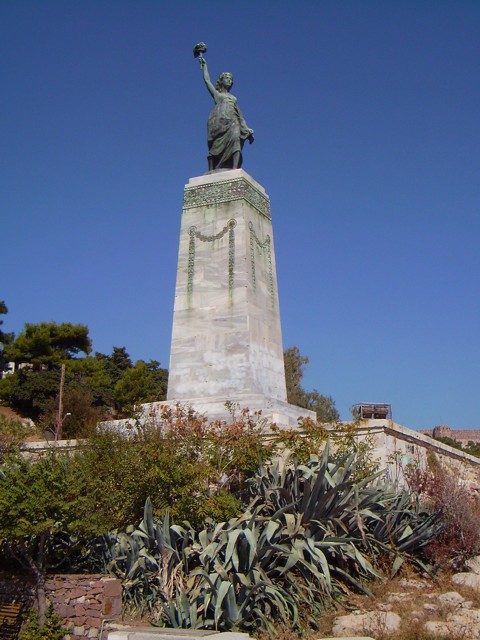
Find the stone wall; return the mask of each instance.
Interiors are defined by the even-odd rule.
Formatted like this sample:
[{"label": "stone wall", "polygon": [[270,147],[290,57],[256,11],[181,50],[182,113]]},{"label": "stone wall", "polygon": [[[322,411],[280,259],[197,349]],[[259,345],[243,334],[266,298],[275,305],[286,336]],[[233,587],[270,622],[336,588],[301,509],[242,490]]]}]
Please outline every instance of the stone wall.
[{"label": "stone wall", "polygon": [[434,438],[447,437],[457,441],[462,444],[466,444],[470,441],[477,443],[480,442],[480,430],[478,429],[463,430],[459,429],[452,429],[447,425],[439,425],[430,430],[422,430],[422,433]]},{"label": "stone wall", "polygon": [[[120,580],[103,574],[84,574],[66,575],[48,575],[46,582],[46,591],[47,599],[53,604],[55,612],[62,618],[63,625],[71,630],[64,640],[75,640],[87,638],[98,638],[104,621],[116,619],[120,616],[122,608],[121,594],[122,589]],[[26,574],[16,574],[5,571],[0,573],[0,602],[24,602],[27,609],[35,605],[35,588],[30,576]]]},{"label": "stone wall", "polygon": [[66,640],[71,640],[83,638],[98,638],[103,620],[110,620],[118,616],[121,612],[122,607],[121,598],[121,581],[112,577],[103,575],[53,575],[48,577],[46,584],[47,598],[53,603],[56,613],[62,618],[63,624],[71,630],[70,634],[66,636]]},{"label": "stone wall", "polygon": [[469,441],[476,442],[474,443],[480,442],[480,430],[451,430],[451,437],[463,443],[464,444],[468,444]]},{"label": "stone wall", "polygon": [[394,482],[403,482],[403,471],[409,464],[426,468],[429,454],[434,454],[438,461],[452,473],[460,478],[463,483],[467,484],[476,490],[480,490],[480,458],[473,456],[434,439],[424,433],[412,430],[388,420],[365,420],[355,429],[360,441],[368,437],[374,446],[373,456],[378,459],[380,467],[387,470],[389,479]]}]

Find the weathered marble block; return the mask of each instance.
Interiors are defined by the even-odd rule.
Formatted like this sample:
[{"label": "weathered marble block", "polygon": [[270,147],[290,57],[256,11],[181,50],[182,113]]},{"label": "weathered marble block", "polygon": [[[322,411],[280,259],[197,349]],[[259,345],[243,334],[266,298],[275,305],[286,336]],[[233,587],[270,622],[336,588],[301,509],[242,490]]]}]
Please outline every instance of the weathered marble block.
[{"label": "weathered marble block", "polygon": [[241,169],[215,172],[191,179],[185,188],[181,225],[167,400],[190,404],[214,418],[221,417],[224,401],[234,401],[253,410],[262,409],[278,416],[288,414],[287,423],[293,424],[300,414],[312,417],[312,412],[297,409],[287,403],[275,257],[269,199],[263,187]]}]

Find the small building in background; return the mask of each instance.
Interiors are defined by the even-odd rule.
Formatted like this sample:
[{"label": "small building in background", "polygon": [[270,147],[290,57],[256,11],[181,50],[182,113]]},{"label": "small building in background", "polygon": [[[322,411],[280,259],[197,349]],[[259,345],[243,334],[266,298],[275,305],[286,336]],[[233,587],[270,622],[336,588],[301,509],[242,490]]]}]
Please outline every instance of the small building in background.
[{"label": "small building in background", "polygon": [[2,370],[0,370],[0,379],[1,379],[9,375],[12,375],[15,371],[15,362],[9,362],[5,364],[5,368]]},{"label": "small building in background", "polygon": [[353,406],[354,416],[362,420],[380,419],[381,420],[392,420],[392,409],[391,404],[379,403],[360,403]]}]

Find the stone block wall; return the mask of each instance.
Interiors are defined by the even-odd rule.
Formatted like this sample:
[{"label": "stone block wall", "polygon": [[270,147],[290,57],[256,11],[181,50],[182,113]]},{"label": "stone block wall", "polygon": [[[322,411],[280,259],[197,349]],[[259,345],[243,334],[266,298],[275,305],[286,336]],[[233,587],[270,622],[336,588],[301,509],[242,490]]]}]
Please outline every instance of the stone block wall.
[{"label": "stone block wall", "polygon": [[466,445],[470,441],[477,443],[480,442],[480,429],[467,430],[457,429],[452,429],[447,425],[440,425],[428,430],[422,431],[424,434],[434,438],[447,437],[457,441],[463,445]]},{"label": "stone block wall", "polygon": [[121,597],[121,581],[112,577],[103,575],[82,575],[51,575],[46,582],[47,598],[53,603],[56,613],[62,618],[63,624],[71,630],[70,634],[66,636],[66,640],[76,640],[82,638],[98,638],[103,620],[115,618],[121,613],[122,606]]},{"label": "stone block wall", "polygon": [[425,468],[428,461],[428,456],[431,452],[443,466],[462,481],[462,483],[476,492],[480,490],[480,458],[471,455],[431,438],[423,433],[409,429],[391,421],[381,420],[365,420],[355,429],[360,441],[367,437],[373,438],[374,447],[373,456],[378,459],[381,468],[386,469],[390,481],[404,483],[403,469],[412,464]]}]

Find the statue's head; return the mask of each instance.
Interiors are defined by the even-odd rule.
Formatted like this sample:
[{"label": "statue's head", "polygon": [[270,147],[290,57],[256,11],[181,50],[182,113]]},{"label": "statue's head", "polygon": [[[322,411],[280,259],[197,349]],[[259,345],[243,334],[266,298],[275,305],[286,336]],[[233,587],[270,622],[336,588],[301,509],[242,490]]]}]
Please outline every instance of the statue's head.
[{"label": "statue's head", "polygon": [[229,91],[233,85],[233,75],[229,72],[224,72],[220,74],[220,75],[216,83],[217,90],[225,90]]}]

